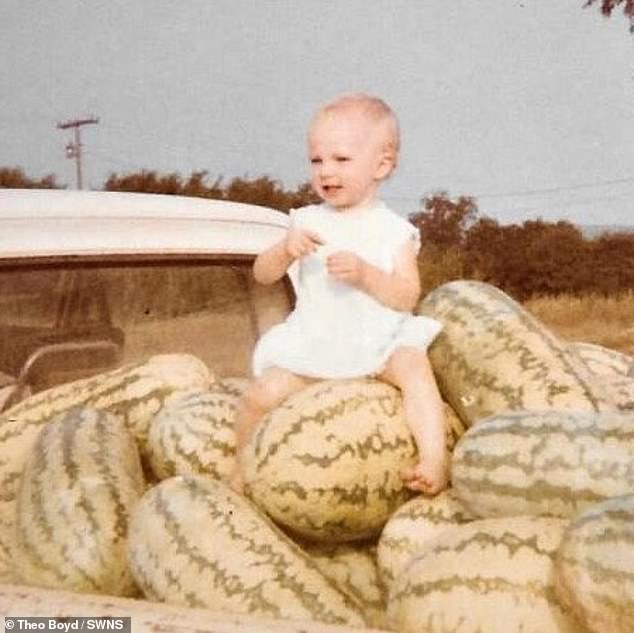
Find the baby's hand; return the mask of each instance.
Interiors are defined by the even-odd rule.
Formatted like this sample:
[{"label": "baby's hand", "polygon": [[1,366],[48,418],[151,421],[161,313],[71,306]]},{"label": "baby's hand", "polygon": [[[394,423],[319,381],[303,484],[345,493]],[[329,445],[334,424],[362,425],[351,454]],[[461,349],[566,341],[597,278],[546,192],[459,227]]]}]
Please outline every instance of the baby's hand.
[{"label": "baby's hand", "polygon": [[449,482],[449,476],[447,459],[443,457],[439,461],[429,460],[422,461],[412,467],[403,470],[401,474],[406,486],[410,489],[430,496],[434,496],[446,488]]},{"label": "baby's hand", "polygon": [[361,285],[366,265],[365,261],[354,253],[346,251],[338,251],[328,256],[326,260],[326,266],[329,273],[335,280],[355,286]]},{"label": "baby's hand", "polygon": [[288,231],[286,236],[285,245],[288,255],[294,259],[297,259],[314,252],[320,246],[324,243],[319,235],[311,231],[291,228]]}]

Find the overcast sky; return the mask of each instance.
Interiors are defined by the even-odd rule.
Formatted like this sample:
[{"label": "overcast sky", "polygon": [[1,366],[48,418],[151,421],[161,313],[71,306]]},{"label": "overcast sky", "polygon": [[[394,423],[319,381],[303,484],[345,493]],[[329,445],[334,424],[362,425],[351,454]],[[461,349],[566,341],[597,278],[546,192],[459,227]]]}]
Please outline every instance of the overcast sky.
[{"label": "overcast sky", "polygon": [[208,170],[210,179],[268,175],[291,188],[308,179],[304,137],[306,124],[314,109],[340,92],[364,90],[384,97],[400,116],[403,138],[402,165],[384,189],[384,198],[401,213],[417,211],[421,196],[437,190],[476,196],[480,213],[508,223],[539,217],[547,220],[568,219],[580,224],[634,224],[634,38],[620,12],[606,21],[595,7],[583,10],[581,0],[32,0],[0,0],[0,166],[21,166],[30,178],[54,173],[59,182],[75,187],[74,163],[63,154],[71,133],[55,128],[58,122],[95,115],[100,124],[82,127],[85,186],[99,189],[112,171],[121,174],[144,169],[187,176],[194,170]]}]

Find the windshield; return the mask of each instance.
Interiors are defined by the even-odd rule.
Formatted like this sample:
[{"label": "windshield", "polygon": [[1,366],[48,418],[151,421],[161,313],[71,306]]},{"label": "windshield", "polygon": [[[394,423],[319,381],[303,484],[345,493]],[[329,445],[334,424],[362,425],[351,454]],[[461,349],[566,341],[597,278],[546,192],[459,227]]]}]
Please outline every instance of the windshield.
[{"label": "windshield", "polygon": [[99,263],[49,262],[27,268],[0,269],[0,370],[3,382],[23,376],[35,391],[123,364],[145,360],[156,353],[191,353],[202,359],[215,374],[222,376],[248,375],[254,343],[263,332],[283,319],[291,309],[292,293],[287,279],[271,286],[261,286],[252,280],[251,261],[243,259],[203,261],[132,261]]}]

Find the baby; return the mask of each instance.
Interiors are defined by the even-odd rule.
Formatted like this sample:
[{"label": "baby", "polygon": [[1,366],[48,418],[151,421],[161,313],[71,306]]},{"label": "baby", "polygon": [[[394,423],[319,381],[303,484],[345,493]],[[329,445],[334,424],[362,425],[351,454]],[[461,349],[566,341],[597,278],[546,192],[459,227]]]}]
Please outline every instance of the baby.
[{"label": "baby", "polygon": [[272,328],[259,339],[253,358],[254,381],[248,387],[239,406],[235,424],[238,461],[230,484],[237,491],[243,491],[240,457],[261,417],[291,395],[316,380],[372,376],[396,386],[402,391],[405,417],[418,448],[418,465],[402,473],[406,486],[432,496],[448,486],[448,472],[443,404],[425,351],[442,327],[436,320],[411,314],[421,295],[417,259],[419,236],[417,229],[377,199],[378,188],[396,167],[399,153],[399,125],[393,112],[381,99],[363,94],[344,95],[321,108],[313,118],[307,134],[312,186],[324,203],[291,211],[291,224],[285,238],[260,254],[254,264],[255,280],[268,285],[283,277],[292,266],[299,267],[296,308],[284,322]]}]

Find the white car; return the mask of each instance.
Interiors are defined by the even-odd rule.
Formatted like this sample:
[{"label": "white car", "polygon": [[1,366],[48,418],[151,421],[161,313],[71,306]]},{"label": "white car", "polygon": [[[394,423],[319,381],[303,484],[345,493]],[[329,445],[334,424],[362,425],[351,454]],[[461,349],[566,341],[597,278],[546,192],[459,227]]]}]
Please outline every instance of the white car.
[{"label": "white car", "polygon": [[254,283],[250,267],[256,254],[285,235],[289,216],[281,212],[259,206],[187,197],[130,193],[0,189],[0,411],[27,394],[159,353],[190,352],[201,358],[216,375],[248,375],[253,344],[263,331],[289,314],[294,296],[289,278],[273,286],[262,287]]}]

